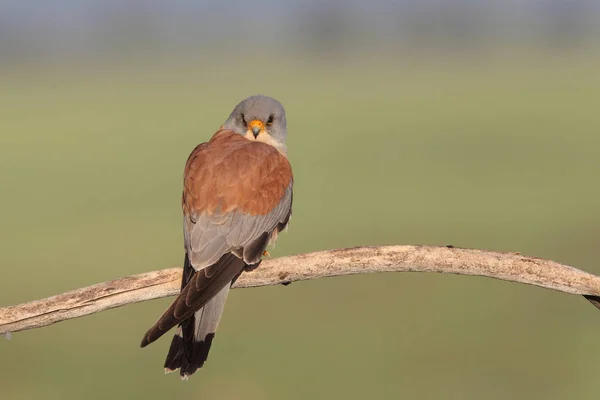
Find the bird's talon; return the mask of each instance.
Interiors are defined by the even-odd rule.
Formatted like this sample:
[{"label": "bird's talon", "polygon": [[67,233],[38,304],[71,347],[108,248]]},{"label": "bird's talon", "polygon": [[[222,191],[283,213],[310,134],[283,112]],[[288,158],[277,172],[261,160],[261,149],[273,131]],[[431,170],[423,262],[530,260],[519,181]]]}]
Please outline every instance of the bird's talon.
[{"label": "bird's talon", "polygon": [[270,253],[266,250],[263,252],[263,256],[268,257],[270,257]]}]

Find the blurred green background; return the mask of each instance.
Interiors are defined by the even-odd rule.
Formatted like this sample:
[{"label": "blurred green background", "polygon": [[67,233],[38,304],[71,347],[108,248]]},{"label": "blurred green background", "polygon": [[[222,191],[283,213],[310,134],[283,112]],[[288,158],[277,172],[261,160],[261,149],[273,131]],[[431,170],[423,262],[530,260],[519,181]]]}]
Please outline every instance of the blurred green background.
[{"label": "blurred green background", "polygon": [[[277,26],[288,35],[270,48],[236,44],[230,37],[172,51],[167,41],[139,52],[154,24],[132,25],[117,34],[103,18],[97,23],[109,40],[101,46],[64,47],[60,37],[92,32],[92,27],[76,25],[53,37],[43,30],[16,30],[0,68],[0,306],[20,303],[122,276],[181,265],[183,259],[180,200],[183,164],[193,147],[211,136],[239,100],[256,93],[272,95],[287,107],[289,126],[289,154],[295,174],[294,217],[272,256],[359,245],[413,244],[452,245],[536,255],[600,274],[600,223],[598,178],[600,171],[600,58],[596,41],[568,30],[555,38],[522,32],[518,42],[493,36],[485,41],[431,39],[417,29],[404,45],[389,47],[369,35],[346,36],[347,7],[310,12],[311,30]],[[580,297],[483,278],[409,273],[346,277],[232,292],[207,365],[187,382],[163,374],[162,366],[170,338],[140,350],[141,337],[172,299],[163,299],[129,306],[35,330],[16,333],[10,341],[0,339],[0,399],[202,398],[206,399],[405,398],[438,399],[595,399],[600,391],[600,313]],[[57,2],[47,15],[70,15],[66,2]],[[36,52],[35,42],[62,45]],[[320,24],[338,30],[316,29]]]}]

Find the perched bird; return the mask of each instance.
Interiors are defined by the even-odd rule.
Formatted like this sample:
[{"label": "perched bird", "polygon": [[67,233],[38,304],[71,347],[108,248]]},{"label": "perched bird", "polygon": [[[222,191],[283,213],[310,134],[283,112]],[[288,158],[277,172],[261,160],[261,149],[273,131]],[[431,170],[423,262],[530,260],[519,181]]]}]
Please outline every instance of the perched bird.
[{"label": "perched bird", "polygon": [[258,95],[249,97],[238,104],[225,122],[209,141],[198,145],[190,155],[185,165],[182,201],[185,256],[180,294],[152,327],[146,333],[141,343],[141,348],[152,343],[173,327],[178,325],[164,365],[166,373],[180,369],[181,378],[186,379],[205,363],[230,287],[242,272],[256,268],[260,263],[268,245],[276,240],[279,233],[287,226],[292,210],[292,196],[293,176],[286,149],[286,119],[284,107],[274,98]]}]

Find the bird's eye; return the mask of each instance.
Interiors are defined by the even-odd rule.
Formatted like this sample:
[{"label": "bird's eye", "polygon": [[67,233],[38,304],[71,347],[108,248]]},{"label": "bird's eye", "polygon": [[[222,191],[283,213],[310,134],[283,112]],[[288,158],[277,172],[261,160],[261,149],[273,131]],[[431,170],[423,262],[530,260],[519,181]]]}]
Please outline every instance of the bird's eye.
[{"label": "bird's eye", "polygon": [[274,121],[274,116],[272,115],[270,115],[266,122],[267,125],[271,125]]},{"label": "bird's eye", "polygon": [[244,125],[247,125],[244,114],[241,114],[241,120]]}]

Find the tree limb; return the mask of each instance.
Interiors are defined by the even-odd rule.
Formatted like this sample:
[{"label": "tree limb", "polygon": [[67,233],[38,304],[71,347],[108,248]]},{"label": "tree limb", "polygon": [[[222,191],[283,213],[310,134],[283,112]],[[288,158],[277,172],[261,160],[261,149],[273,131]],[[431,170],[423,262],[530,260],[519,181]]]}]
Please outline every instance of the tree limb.
[{"label": "tree limb", "polygon": [[[233,287],[240,288],[282,284],[298,281],[353,274],[384,272],[434,272],[481,276],[533,285],[571,294],[583,295],[600,309],[600,277],[585,272],[572,267],[539,258],[522,256],[518,253],[505,253],[448,247],[417,246],[383,246],[379,247],[362,247],[322,251],[266,260],[254,271],[242,274]],[[130,276],[71,291],[55,296],[18,305],[0,308],[0,334],[42,327],[57,322],[82,316],[133,303],[175,295],[180,291],[181,268],[173,268]]]}]

